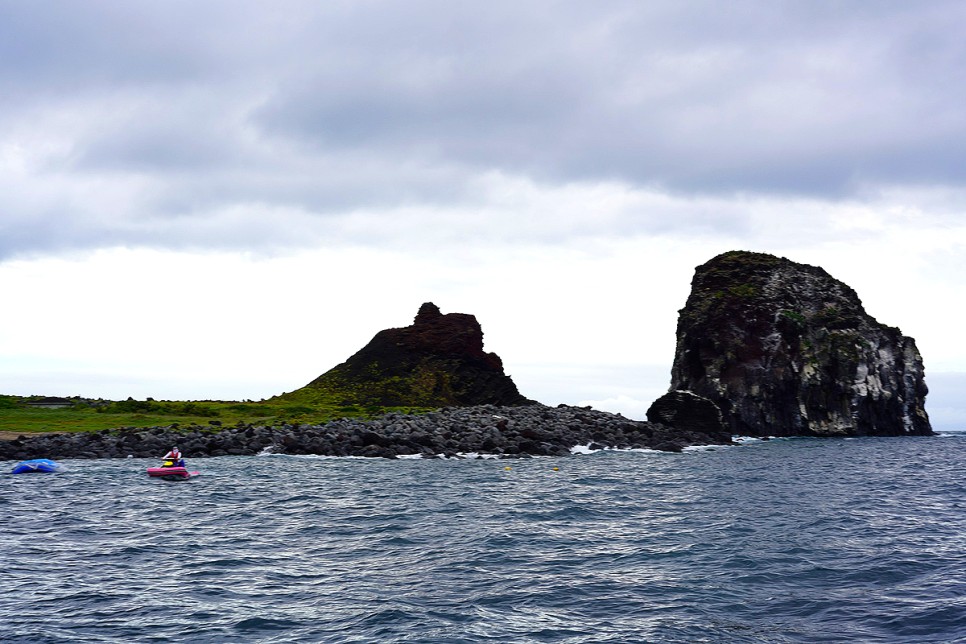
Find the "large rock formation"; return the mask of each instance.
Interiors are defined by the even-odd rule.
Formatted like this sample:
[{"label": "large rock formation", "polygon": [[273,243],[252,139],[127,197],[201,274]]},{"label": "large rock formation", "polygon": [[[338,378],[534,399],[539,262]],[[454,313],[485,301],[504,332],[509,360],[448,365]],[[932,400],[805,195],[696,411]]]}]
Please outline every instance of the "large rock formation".
[{"label": "large rock formation", "polygon": [[913,339],[902,335],[899,329],[882,325],[866,313],[856,293],[822,269],[765,254],[738,251],[725,253],[697,268],[686,305],[679,313],[676,353],[672,369],[671,391],[686,389],[717,403],[733,433],[749,435],[928,435],[932,433],[924,404],[927,392],[921,358]]},{"label": "large rock formation", "polygon": [[437,306],[431,303],[423,303],[411,326],[380,331],[367,345],[343,363],[320,376],[305,387],[340,396],[346,403],[379,406],[437,407],[451,405],[465,406],[482,404],[513,405],[529,404],[533,402],[521,395],[510,377],[504,373],[502,362],[497,354],[483,352],[483,330],[473,315],[458,313],[442,314]]}]

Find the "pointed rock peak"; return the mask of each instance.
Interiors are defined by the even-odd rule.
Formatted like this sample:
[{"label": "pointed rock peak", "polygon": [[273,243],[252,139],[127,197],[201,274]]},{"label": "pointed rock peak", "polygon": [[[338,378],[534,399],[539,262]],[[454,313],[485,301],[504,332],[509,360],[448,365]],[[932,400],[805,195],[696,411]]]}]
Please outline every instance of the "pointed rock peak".
[{"label": "pointed rock peak", "polygon": [[438,306],[431,302],[426,302],[421,305],[415,318],[414,323],[418,325],[422,323],[432,321],[442,316],[441,312]]},{"label": "pointed rock peak", "polygon": [[323,374],[302,389],[314,388],[336,397],[347,405],[408,406],[432,407],[487,404],[509,405],[532,404],[530,400],[521,395],[510,377],[504,373],[502,362],[497,354],[485,352],[483,348],[483,330],[474,315],[462,313],[442,314],[435,304],[428,302],[421,305],[412,325],[406,327],[386,329],[377,333],[369,343],[342,363]]}]

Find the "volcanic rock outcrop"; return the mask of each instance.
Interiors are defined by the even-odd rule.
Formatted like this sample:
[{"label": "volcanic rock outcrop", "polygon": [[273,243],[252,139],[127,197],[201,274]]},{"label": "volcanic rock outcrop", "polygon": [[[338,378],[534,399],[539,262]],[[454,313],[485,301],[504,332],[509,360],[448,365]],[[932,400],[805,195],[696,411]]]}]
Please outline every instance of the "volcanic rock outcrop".
[{"label": "volcanic rock outcrop", "polygon": [[731,442],[731,433],[724,421],[719,407],[713,402],[690,391],[677,390],[663,395],[650,406],[646,413],[647,420],[652,423],[660,424],[673,429],[699,432],[713,437],[725,444]]},{"label": "volcanic rock outcrop", "polygon": [[131,427],[91,432],[21,436],[12,440],[0,440],[0,463],[31,458],[94,458],[157,457],[176,444],[188,458],[254,455],[262,452],[394,458],[419,456],[423,458],[448,457],[470,457],[486,454],[501,458],[525,458],[531,456],[567,456],[574,452],[610,449],[651,449],[677,453],[692,445],[731,444],[731,435],[722,437],[630,419],[584,407],[534,405],[449,407],[422,414],[391,413],[369,420],[343,418],[319,424],[260,426],[241,423],[234,427],[166,426],[147,428]]},{"label": "volcanic rock outcrop", "polygon": [[921,357],[912,338],[903,335],[898,329],[880,324],[865,311],[855,291],[820,268],[761,253],[734,251],[720,255],[696,269],[688,301],[679,314],[671,390],[687,390],[716,402],[732,432],[745,435],[805,435],[828,436],[865,435],[932,435],[924,405],[927,391]]},{"label": "volcanic rock outcrop", "polygon": [[442,314],[435,304],[423,303],[410,327],[381,330],[367,345],[343,363],[335,367],[308,384],[305,388],[336,392],[348,402],[367,405],[433,407],[489,404],[500,405],[522,405],[534,403],[521,395],[511,378],[504,373],[502,362],[498,355],[483,351],[483,332],[474,315],[459,313]]}]

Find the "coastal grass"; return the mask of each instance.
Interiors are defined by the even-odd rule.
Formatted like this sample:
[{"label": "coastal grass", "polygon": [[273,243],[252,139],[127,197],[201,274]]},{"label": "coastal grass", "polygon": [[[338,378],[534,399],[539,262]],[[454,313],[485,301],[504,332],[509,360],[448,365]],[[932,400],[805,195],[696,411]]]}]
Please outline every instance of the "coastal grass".
[{"label": "coastal grass", "polygon": [[71,407],[55,408],[32,407],[29,403],[38,400],[39,396],[28,397],[0,395],[0,432],[22,434],[53,432],[86,432],[125,427],[150,427],[176,425],[183,426],[227,427],[239,424],[267,425],[294,424],[318,424],[341,418],[373,418],[390,412],[419,413],[430,410],[416,407],[384,407],[369,405],[358,405],[323,396],[290,397],[284,400],[277,398],[260,401],[156,401],[152,399],[115,401],[73,398]]}]

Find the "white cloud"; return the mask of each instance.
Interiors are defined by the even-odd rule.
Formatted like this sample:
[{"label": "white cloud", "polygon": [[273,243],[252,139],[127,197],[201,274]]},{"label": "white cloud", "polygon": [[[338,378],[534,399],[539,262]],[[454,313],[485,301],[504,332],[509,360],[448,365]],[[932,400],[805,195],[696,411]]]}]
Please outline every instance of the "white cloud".
[{"label": "white cloud", "polygon": [[[285,2],[268,10],[261,3],[137,5],[98,3],[51,12],[29,5],[5,8],[0,35],[9,63],[0,64],[0,82],[9,98],[0,109],[3,234],[0,258],[26,252],[134,244],[174,248],[280,246],[297,243],[279,234],[236,237],[222,214],[255,207],[321,218],[348,213],[463,208],[492,177],[547,186],[627,186],[629,191],[714,196],[726,202],[737,194],[810,196],[818,201],[857,197],[872,189],[936,185],[961,186],[966,122],[959,109],[963,85],[955,82],[966,56],[955,21],[964,11],[958,3],[901,4],[803,7],[798,2],[713,9],[690,2],[514,5],[462,6]],[[691,216],[710,227],[739,235],[744,219],[721,211]],[[144,221],[170,220],[145,238]],[[670,228],[695,221],[666,219]],[[203,233],[222,224],[220,235]]]}]

